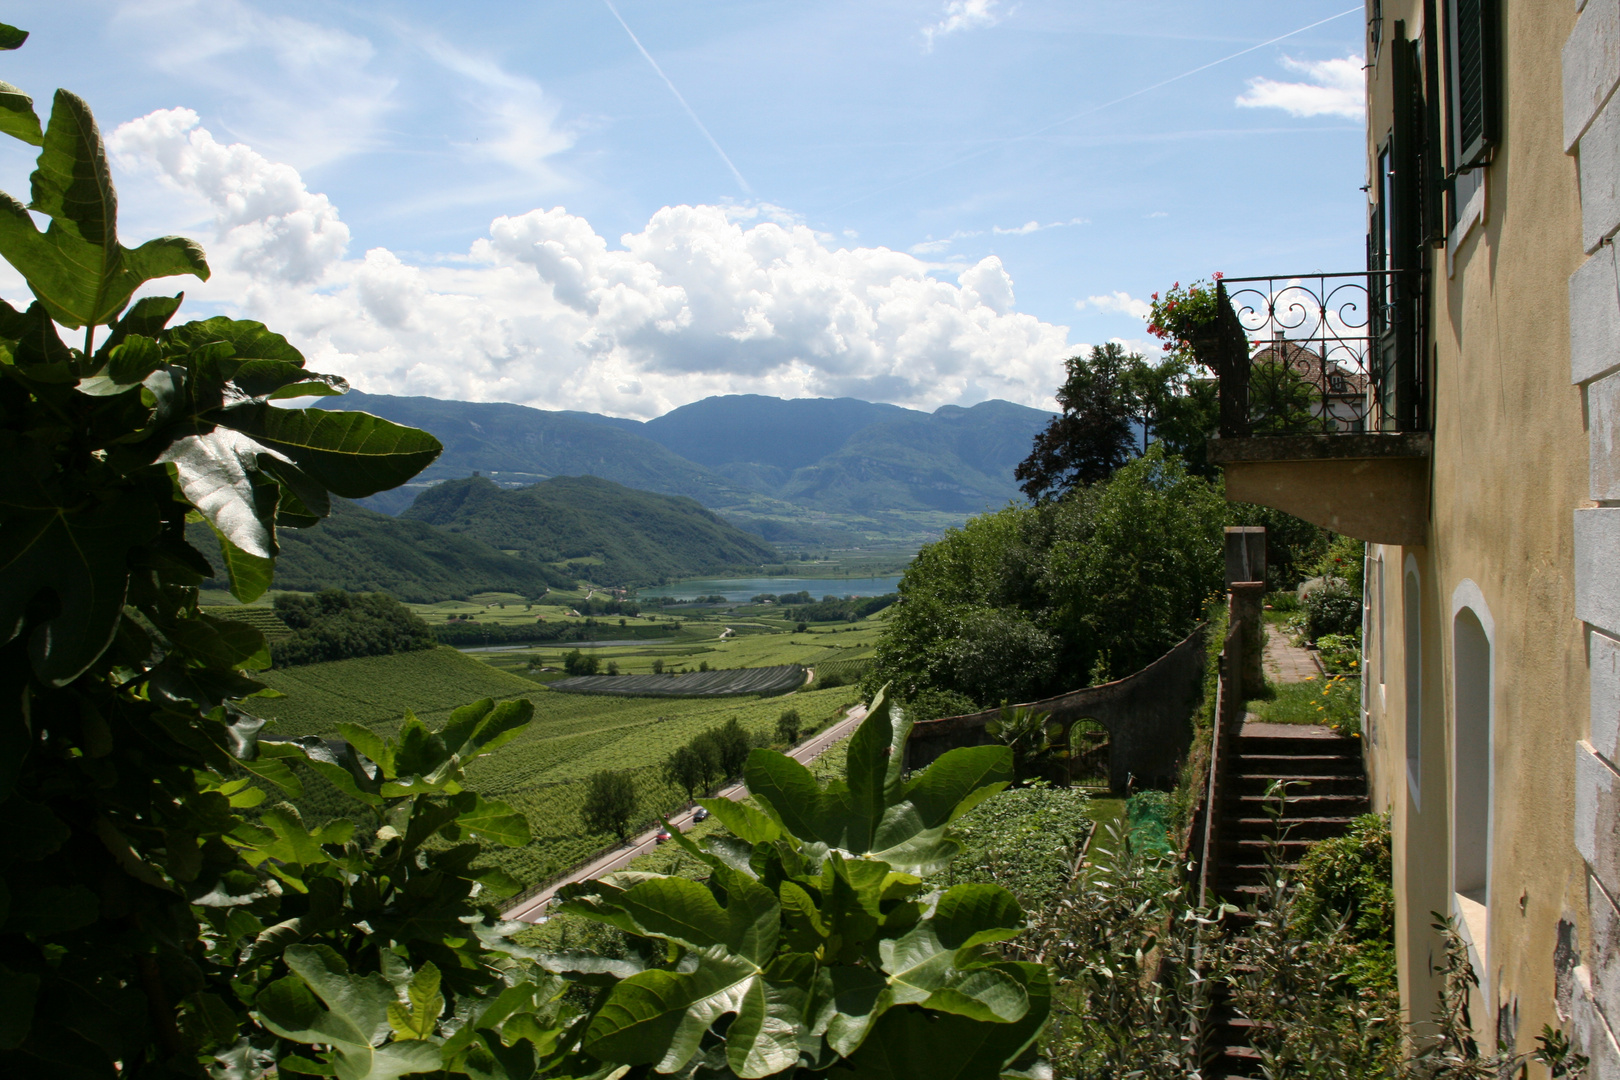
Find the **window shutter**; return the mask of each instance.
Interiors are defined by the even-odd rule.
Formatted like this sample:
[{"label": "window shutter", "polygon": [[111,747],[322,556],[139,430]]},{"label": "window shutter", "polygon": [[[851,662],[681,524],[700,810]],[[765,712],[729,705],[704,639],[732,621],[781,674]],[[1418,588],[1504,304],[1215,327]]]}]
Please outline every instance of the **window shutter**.
[{"label": "window shutter", "polygon": [[1453,173],[1483,164],[1498,139],[1498,34],[1499,14],[1496,0],[1447,0],[1448,52],[1448,89]]}]

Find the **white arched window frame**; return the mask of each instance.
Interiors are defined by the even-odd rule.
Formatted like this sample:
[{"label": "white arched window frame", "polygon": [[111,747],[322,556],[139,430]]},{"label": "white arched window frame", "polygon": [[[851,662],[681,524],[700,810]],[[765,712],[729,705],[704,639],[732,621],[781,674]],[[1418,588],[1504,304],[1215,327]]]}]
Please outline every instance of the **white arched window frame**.
[{"label": "white arched window frame", "polygon": [[1421,576],[1415,556],[1408,554],[1404,562],[1401,593],[1402,603],[1404,690],[1403,712],[1407,777],[1414,810],[1421,810],[1422,792],[1422,643],[1421,620]]},{"label": "white arched window frame", "polygon": [[1489,918],[1489,886],[1494,814],[1494,674],[1496,670],[1494,618],[1479,586],[1466,578],[1453,591],[1451,606],[1451,709],[1449,873],[1454,915],[1469,945],[1476,971],[1485,971]]}]

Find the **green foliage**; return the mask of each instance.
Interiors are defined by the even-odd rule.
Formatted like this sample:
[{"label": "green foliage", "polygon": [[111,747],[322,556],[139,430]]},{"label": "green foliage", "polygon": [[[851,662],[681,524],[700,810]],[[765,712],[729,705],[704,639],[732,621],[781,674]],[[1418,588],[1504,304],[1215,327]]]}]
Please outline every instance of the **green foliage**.
[{"label": "green foliage", "polygon": [[[487,591],[511,592],[526,596],[540,596],[550,587],[572,588],[574,583],[566,574],[549,566],[514,558],[473,537],[452,533],[422,522],[392,518],[343,499],[332,499],[332,514],[318,526],[280,535],[281,550],[276,567],[276,584],[279,589],[310,592],[333,586],[355,592],[385,592],[405,602],[424,603],[463,598]],[[188,539],[197,547],[206,535],[206,527],[200,523],[188,527]]]},{"label": "green foliage", "polygon": [[634,781],[629,773],[612,770],[602,770],[592,774],[587,780],[584,799],[580,813],[581,822],[588,831],[594,833],[610,832],[617,836],[621,843],[627,840],[637,807],[637,802]]},{"label": "green foliage", "polygon": [[849,746],[846,779],[822,785],[802,765],[775,751],[754,750],[745,771],[751,793],[762,809],[718,799],[702,802],[732,833],[705,838],[703,848],[681,835],[676,840],[710,869],[707,884],[655,874],[623,873],[564,889],[563,911],[608,924],[661,945],[677,962],[673,970],[645,970],[617,978],[597,1004],[580,1043],[586,1053],[675,1073],[694,1062],[748,1079],[794,1069],[817,1073],[842,1065],[858,1077],[936,1077],[943,1061],[957,1077],[996,1077],[1031,1053],[1050,1006],[1051,984],[1042,966],[1000,960],[990,945],[1016,934],[1024,916],[1013,896],[993,885],[957,884],[926,905],[918,872],[942,868],[960,848],[947,826],[1007,783],[1011,765],[1005,747],[952,750],[919,775],[903,781],[899,753],[909,726],[880,695]]},{"label": "green foliage", "polygon": [[[1217,292],[1214,285],[1200,280],[1186,287],[1177,282],[1161,296],[1156,292],[1151,295],[1148,332],[1165,343],[1164,347],[1169,357],[1191,365],[1200,364],[1199,346],[1214,327],[1218,319]],[[1213,280],[1219,281],[1223,275],[1216,273]]]},{"label": "green foliage", "polygon": [[281,593],[274,601],[274,611],[291,632],[272,646],[273,662],[284,667],[360,657],[382,655],[436,648],[436,641],[428,625],[400,603],[383,594],[357,595],[330,588],[310,597]]},{"label": "green foliage", "polygon": [[1035,439],[1031,454],[1015,468],[1015,478],[1030,501],[1041,502],[1060,496],[1074,488],[1103,481],[1128,459],[1134,445],[1130,421],[1134,408],[1125,374],[1133,362],[1141,363],[1141,357],[1127,354],[1121,344],[1113,343],[1093,347],[1088,357],[1074,356],[1065,361],[1066,379],[1056,394],[1062,412]]},{"label": "green foliage", "polygon": [[600,666],[598,657],[594,654],[585,654],[577,648],[564,655],[563,659],[564,669],[570,676],[593,676],[597,674]]},{"label": "green foliage", "polygon": [[1009,889],[1028,913],[1044,912],[1068,884],[1082,848],[1093,827],[1089,812],[1091,802],[1083,790],[1036,783],[1006,791],[962,816],[952,825],[964,851],[933,884],[947,886],[961,882],[990,882]]},{"label": "green foliage", "polygon": [[[879,612],[892,605],[900,598],[898,592],[875,597],[842,599],[830,597],[819,602],[785,611],[783,617],[804,623],[815,622],[853,622]],[[788,602],[785,598],[778,602]]]},{"label": "green foliage", "polygon": [[1398,994],[1394,948],[1395,903],[1392,885],[1391,837],[1388,819],[1371,813],[1356,819],[1346,833],[1315,843],[1300,863],[1295,914],[1303,927],[1321,932],[1341,923],[1345,931],[1324,940],[1321,960],[1327,968],[1356,988],[1392,998]]},{"label": "green foliage", "polygon": [[593,476],[559,477],[521,489],[502,489],[484,477],[452,480],[425,490],[402,517],[447,528],[504,549],[514,549],[538,564],[595,556],[601,561],[587,569],[598,584],[652,584],[668,578],[700,577],[739,567],[752,567],[779,558],[774,548],[731,525],[692,500],[633,490]]},{"label": "green foliage", "polygon": [[906,703],[907,714],[915,722],[925,722],[953,716],[965,715],[980,711],[980,706],[972,699],[957,692],[935,689],[930,687],[919,692]]},{"label": "green foliage", "polygon": [[1126,818],[1130,830],[1129,837],[1133,850],[1155,857],[1175,857],[1171,833],[1172,799],[1168,793],[1160,791],[1143,791],[1132,795],[1126,802]]},{"label": "green foliage", "polygon": [[1021,707],[1003,706],[998,717],[987,722],[984,729],[990,738],[1012,750],[1015,783],[1021,785],[1034,780],[1061,783],[1067,780],[1066,762],[1070,750],[1061,740],[1065,733],[1062,723],[1051,719],[1050,713]]},{"label": "green foliage", "polygon": [[1325,635],[1352,635],[1359,637],[1362,618],[1362,599],[1360,593],[1349,593],[1336,585],[1313,590],[1306,597],[1303,605],[1306,617],[1306,635],[1309,640],[1315,641]]},{"label": "green foliage", "polygon": [[1347,536],[1328,534],[1330,539],[1325,548],[1308,566],[1308,575],[1323,577],[1333,582],[1339,591],[1360,597],[1364,591],[1365,553],[1365,542]]},{"label": "green foliage", "polygon": [[1330,672],[1336,674],[1354,673],[1359,667],[1360,649],[1359,635],[1339,634],[1323,634],[1315,641],[1323,665]]},{"label": "green foliage", "polygon": [[776,730],[777,737],[791,747],[798,742],[802,722],[799,712],[795,709],[783,710],[777,721]]},{"label": "green foliage", "polygon": [[1119,470],[1110,481],[1040,507],[1015,507],[978,517],[921,551],[900,584],[903,601],[887,619],[884,636],[863,685],[869,688],[893,679],[902,695],[914,697],[929,688],[955,692],[982,704],[1032,700],[1074,688],[1072,673],[1090,671],[1105,650],[1115,675],[1137,671],[1176,644],[1201,620],[1204,599],[1220,589],[1223,579],[1222,529],[1228,513],[1219,487],[1190,474],[1156,445],[1147,454]]}]

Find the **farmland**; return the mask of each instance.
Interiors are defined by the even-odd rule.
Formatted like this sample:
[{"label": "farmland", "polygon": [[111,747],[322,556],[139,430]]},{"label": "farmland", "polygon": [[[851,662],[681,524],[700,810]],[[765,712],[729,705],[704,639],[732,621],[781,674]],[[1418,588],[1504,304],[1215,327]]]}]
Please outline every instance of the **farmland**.
[{"label": "farmland", "polygon": [[806,669],[796,664],[769,667],[721,671],[703,671],[678,675],[668,674],[587,676],[563,679],[550,684],[554,691],[571,693],[682,698],[734,696],[750,694],[777,694],[803,686],[806,680]]},{"label": "farmland", "polygon": [[[856,698],[853,691],[837,688],[772,697],[681,699],[563,694],[450,649],[441,649],[312,665],[265,673],[265,681],[287,696],[254,702],[259,712],[275,721],[269,732],[278,738],[334,734],[338,722],[355,722],[392,734],[407,707],[434,728],[457,706],[483,697],[524,698],[535,704],[535,719],[523,735],[471,769],[468,779],[483,794],[503,800],[526,815],[534,840],[524,848],[493,850],[493,859],[523,884],[537,883],[614,842],[610,836],[583,833],[578,815],[586,777],[600,769],[629,770],[637,788],[640,820],[646,822],[685,803],[685,794],[659,775],[666,753],[700,733],[734,718],[761,741],[768,741],[783,709],[798,709],[808,728],[818,728]],[[306,771],[306,795],[300,806],[311,818],[347,817],[363,823],[370,813]]]}]

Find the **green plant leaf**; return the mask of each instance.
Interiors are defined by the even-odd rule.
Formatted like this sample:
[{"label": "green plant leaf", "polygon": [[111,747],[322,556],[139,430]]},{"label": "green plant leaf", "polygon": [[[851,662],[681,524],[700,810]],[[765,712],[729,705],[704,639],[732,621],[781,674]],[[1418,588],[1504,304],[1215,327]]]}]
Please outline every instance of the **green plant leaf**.
[{"label": "green plant leaf", "polygon": [[406,1002],[390,1002],[387,1012],[387,1019],[398,1040],[430,1038],[434,1033],[438,1018],[445,1009],[445,1000],[439,990],[441,980],[438,969],[430,962],[425,962],[412,978],[406,989]]},{"label": "green plant leaf", "polygon": [[778,823],[761,811],[747,804],[723,798],[696,799],[697,805],[705,808],[729,830],[740,839],[750,844],[771,843],[782,836],[782,830]]},{"label": "green plant leaf", "polygon": [[456,819],[456,824],[461,828],[492,841],[510,847],[520,847],[530,842],[531,834],[526,817],[503,802],[479,797],[471,810],[461,813]]},{"label": "green plant leaf", "polygon": [[275,559],[252,554],[239,547],[210,521],[210,526],[219,542],[222,561],[225,565],[230,591],[241,603],[248,604],[262,596],[273,582]]},{"label": "green plant leaf", "polygon": [[89,668],[113,640],[121,620],[128,582],[127,553],[130,547],[155,537],[159,528],[153,506],[132,495],[80,509],[56,506],[40,494],[0,491],[0,509],[8,518],[7,528],[0,532],[0,642],[10,641],[23,631],[29,603],[45,591],[55,596],[55,613],[36,621],[29,636],[29,656],[38,677],[56,686],[66,685]]},{"label": "green plant leaf", "polygon": [[29,33],[7,24],[0,23],[0,51],[8,51],[20,48],[29,37]]},{"label": "green plant leaf", "polygon": [[217,668],[261,670],[269,667],[271,662],[268,644],[262,632],[250,625],[238,620],[217,618],[203,613],[189,618],[179,619],[163,629],[167,637],[192,660]]},{"label": "green plant leaf", "polygon": [[274,535],[274,518],[278,492],[277,486],[259,470],[258,458],[267,449],[236,430],[219,426],[210,431],[178,437],[157,457],[157,462],[174,465],[180,490],[219,535],[247,554],[259,559],[273,559],[277,552]]},{"label": "green plant leaf", "polygon": [[938,1015],[912,1005],[887,1010],[849,1061],[851,1080],[995,1080],[1033,1044],[1046,1024],[1051,1004],[1051,978],[1042,966],[1031,964],[1008,964],[1008,974],[1022,984],[1029,1005],[1021,1018],[1011,1023],[987,1022],[952,1014]]},{"label": "green plant leaf", "polygon": [[217,414],[219,421],[284,455],[330,491],[346,498],[362,498],[404,483],[434,461],[442,451],[442,445],[430,434],[363,413],[312,409],[288,409],[255,402],[226,409]]},{"label": "green plant leaf", "polygon": [[107,167],[105,150],[87,105],[72,93],[58,89],[36,169],[31,178],[32,208],[52,218],[46,233],[40,233],[24,207],[10,196],[0,197],[0,254],[21,273],[54,321],[71,328],[108,323],[122,310],[137,287],[152,278],[188,273],[206,280],[209,272],[200,248],[191,241],[172,236],[150,241],[133,250],[121,247],[116,236],[116,200]]},{"label": "green plant leaf", "polygon": [[31,97],[9,83],[0,82],[0,133],[9,135],[31,145],[38,146],[43,142],[42,128]]},{"label": "green plant leaf", "polygon": [[26,1040],[32,1023],[40,982],[38,975],[15,971],[0,963],[0,1050],[16,1050]]}]

